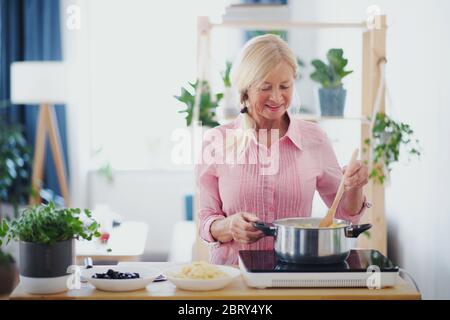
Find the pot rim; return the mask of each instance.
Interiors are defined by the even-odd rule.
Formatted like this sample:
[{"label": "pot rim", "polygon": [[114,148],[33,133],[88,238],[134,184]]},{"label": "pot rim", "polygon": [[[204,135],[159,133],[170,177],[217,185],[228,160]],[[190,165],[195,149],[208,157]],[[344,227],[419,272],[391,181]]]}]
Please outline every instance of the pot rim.
[{"label": "pot rim", "polygon": [[59,241],[56,242],[52,244],[38,242],[34,242],[21,240],[17,241],[19,242],[27,244],[42,245],[51,246],[57,244],[71,241],[77,239],[75,238],[70,238],[70,239]]},{"label": "pot rim", "polygon": [[334,230],[343,229],[347,228],[352,225],[352,223],[346,220],[340,219],[333,219],[333,222],[336,223],[341,224],[341,226],[333,227],[303,227],[288,225],[283,224],[283,222],[291,220],[316,220],[320,222],[321,218],[307,217],[297,217],[295,218],[286,218],[274,220],[272,224],[275,226],[281,226],[285,228],[291,229],[310,230]]}]

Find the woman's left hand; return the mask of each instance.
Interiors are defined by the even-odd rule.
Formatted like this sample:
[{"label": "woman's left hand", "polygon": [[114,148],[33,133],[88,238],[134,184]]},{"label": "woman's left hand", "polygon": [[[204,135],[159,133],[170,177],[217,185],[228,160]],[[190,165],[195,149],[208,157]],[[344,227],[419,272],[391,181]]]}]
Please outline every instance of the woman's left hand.
[{"label": "woman's left hand", "polygon": [[368,168],[362,161],[358,160],[350,167],[345,166],[343,169],[345,191],[349,191],[349,190],[361,188],[368,183],[368,179],[369,177],[368,172]]}]

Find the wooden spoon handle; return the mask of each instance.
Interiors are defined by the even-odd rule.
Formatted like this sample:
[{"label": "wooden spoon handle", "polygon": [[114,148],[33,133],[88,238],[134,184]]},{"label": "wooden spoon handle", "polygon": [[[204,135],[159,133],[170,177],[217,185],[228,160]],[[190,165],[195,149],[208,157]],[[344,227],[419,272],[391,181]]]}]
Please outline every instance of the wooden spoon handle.
[{"label": "wooden spoon handle", "polygon": [[[349,175],[347,174],[348,173],[344,174],[341,180],[337,193],[330,209],[330,210],[333,209],[333,215],[336,210],[339,203],[341,199],[345,189],[344,186],[345,178]],[[355,162],[357,158],[359,151],[358,147],[357,149],[354,150],[350,161],[347,168],[351,167]]]},{"label": "wooden spoon handle", "polygon": [[333,219],[334,216],[341,199],[343,195],[345,189],[344,186],[344,176],[341,180],[340,184],[338,189],[334,200],[328,212],[328,215],[331,215],[331,219]]},{"label": "wooden spoon handle", "polygon": [[[326,216],[323,220],[326,220],[327,226],[331,224],[333,220],[335,213],[345,190],[344,185],[345,178],[347,177],[347,174],[344,174],[339,185],[335,198]],[[356,160],[359,152],[358,148],[354,150],[350,161],[348,167],[352,166]],[[322,225],[326,222],[320,224],[322,224]]]}]

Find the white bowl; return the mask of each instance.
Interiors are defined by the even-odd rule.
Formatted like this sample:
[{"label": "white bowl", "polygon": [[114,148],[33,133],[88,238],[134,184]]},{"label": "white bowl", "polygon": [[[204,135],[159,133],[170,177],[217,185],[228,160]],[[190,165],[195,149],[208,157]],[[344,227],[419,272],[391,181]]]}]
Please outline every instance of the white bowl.
[{"label": "white bowl", "polygon": [[179,273],[185,265],[181,265],[175,267],[164,270],[164,275],[166,275],[167,279],[177,286],[177,288],[185,290],[196,291],[203,291],[218,290],[223,288],[232,282],[233,280],[241,275],[241,273],[239,269],[232,267],[220,265],[214,265],[229,276],[215,279],[195,279],[181,278],[174,276]]},{"label": "white bowl", "polygon": [[[161,273],[161,271],[155,268],[151,268],[140,266],[115,266],[95,266],[92,268],[82,270],[82,277],[97,289],[105,291],[122,292],[139,290],[144,288],[155,280]],[[134,272],[139,274],[140,278],[134,279],[97,279],[91,277],[96,273],[106,273],[110,269],[123,273],[128,272]]]}]

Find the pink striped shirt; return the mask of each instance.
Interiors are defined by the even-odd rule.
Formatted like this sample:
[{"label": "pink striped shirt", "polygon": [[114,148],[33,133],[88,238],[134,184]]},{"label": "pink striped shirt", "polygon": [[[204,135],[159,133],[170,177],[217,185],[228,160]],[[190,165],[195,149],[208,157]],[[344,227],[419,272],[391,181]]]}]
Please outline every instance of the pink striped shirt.
[{"label": "pink striped shirt", "polygon": [[[338,188],[342,175],[342,170],[338,163],[330,142],[324,131],[316,124],[291,117],[287,133],[279,139],[277,148],[279,157],[278,169],[276,173],[261,175],[261,164],[237,164],[201,163],[196,166],[196,180],[199,190],[199,233],[201,238],[209,244],[210,250],[210,262],[216,264],[237,264],[237,254],[239,250],[271,250],[274,246],[273,237],[265,237],[252,244],[244,244],[233,241],[222,243],[216,241],[211,234],[210,227],[215,220],[222,219],[239,212],[249,212],[258,216],[261,220],[269,223],[275,220],[290,217],[307,217],[311,216],[313,197],[316,189],[328,207],[330,207]],[[364,212],[365,206],[355,215],[350,215],[339,205],[335,217],[356,223]],[[226,130],[239,128],[244,115],[240,114],[237,119],[228,124],[212,129],[225,135]],[[257,141],[251,141],[245,153],[250,154],[257,152],[258,146]],[[219,150],[224,146],[212,141],[212,145]],[[204,142],[204,149],[209,145]]]}]

